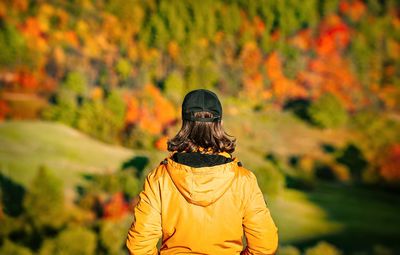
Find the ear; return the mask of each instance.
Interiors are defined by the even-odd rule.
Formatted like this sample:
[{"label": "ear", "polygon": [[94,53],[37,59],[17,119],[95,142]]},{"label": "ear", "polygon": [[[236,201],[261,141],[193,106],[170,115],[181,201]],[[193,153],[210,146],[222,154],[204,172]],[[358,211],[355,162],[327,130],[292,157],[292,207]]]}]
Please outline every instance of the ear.
[{"label": "ear", "polygon": [[221,121],[221,126],[223,126],[223,122],[224,123],[222,119]]}]

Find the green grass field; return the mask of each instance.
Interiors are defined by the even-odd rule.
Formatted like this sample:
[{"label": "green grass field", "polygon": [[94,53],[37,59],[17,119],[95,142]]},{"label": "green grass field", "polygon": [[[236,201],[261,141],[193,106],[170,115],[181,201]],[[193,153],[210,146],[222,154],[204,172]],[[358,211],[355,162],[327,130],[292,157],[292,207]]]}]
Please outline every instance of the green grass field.
[{"label": "green grass field", "polygon": [[361,187],[353,187],[336,184],[321,183],[311,192],[302,192],[291,189],[286,189],[282,196],[271,199],[267,202],[280,231],[281,243],[295,245],[302,248],[313,245],[320,240],[324,240],[335,245],[348,254],[352,252],[371,252],[375,246],[382,245],[391,249],[396,254],[400,254],[400,199],[397,195]]},{"label": "green grass field", "polygon": [[122,162],[134,156],[133,151],[120,147],[105,144],[62,124],[47,122],[33,121],[13,122],[5,122],[0,124],[0,171],[11,178],[23,184],[27,184],[31,179],[40,165],[45,165],[64,181],[66,186],[72,186],[79,181],[81,173],[90,173],[116,170]]},{"label": "green grass field", "polygon": [[[292,244],[302,248],[312,245],[319,240],[325,240],[345,251],[370,251],[374,245],[385,245],[400,253],[400,216],[400,198],[395,194],[364,188],[335,184],[319,183],[313,191],[306,192],[286,188],[280,196],[265,198],[279,229],[280,241],[283,245]],[[107,145],[62,124],[36,121],[16,121],[0,123],[0,171],[17,182],[26,185],[35,173],[39,165],[44,164],[63,180],[67,188],[72,188],[82,180],[80,174],[116,170],[125,161],[137,155],[149,156],[150,162],[145,171],[150,171],[166,154],[165,152],[149,151],[133,151],[122,147]],[[344,139],[334,139],[334,134],[313,129],[289,115],[271,115],[263,121],[257,122],[253,136],[260,138],[250,142],[239,130],[247,125],[247,121],[234,126],[233,119],[227,118],[227,130],[238,138],[239,149],[235,154],[250,168],[263,161],[266,152],[271,151],[283,154],[294,154],[307,149],[316,154],[320,153],[318,147],[321,140],[339,143],[343,143]],[[248,121],[259,117],[252,115]]]}]

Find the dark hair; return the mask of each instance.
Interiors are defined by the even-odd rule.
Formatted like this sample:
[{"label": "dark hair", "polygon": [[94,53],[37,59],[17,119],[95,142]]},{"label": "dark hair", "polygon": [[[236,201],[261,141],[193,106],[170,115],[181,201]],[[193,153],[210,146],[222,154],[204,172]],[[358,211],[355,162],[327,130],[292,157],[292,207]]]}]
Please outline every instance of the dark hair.
[{"label": "dark hair", "polygon": [[[226,152],[230,153],[234,152],[236,144],[236,139],[225,132],[220,121],[212,122],[204,122],[183,120],[181,128],[174,138],[170,139],[167,143],[169,151],[188,152],[197,152],[200,146],[205,149],[210,149],[214,152]],[[208,112],[197,112],[193,114],[199,118],[210,118],[214,117],[212,113]]]}]

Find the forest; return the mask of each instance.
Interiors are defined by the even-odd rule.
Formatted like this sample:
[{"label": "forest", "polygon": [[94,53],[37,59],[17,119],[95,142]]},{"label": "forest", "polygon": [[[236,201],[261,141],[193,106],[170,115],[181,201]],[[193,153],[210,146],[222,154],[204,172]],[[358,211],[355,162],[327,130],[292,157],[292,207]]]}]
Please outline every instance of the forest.
[{"label": "forest", "polygon": [[234,153],[255,175],[280,232],[279,255],[356,254],[384,255],[400,253],[400,107],[400,2],[395,0],[181,0],[0,0],[0,254],[60,254],[127,254],[124,245],[127,231],[133,219],[133,209],[147,173],[153,169],[168,155],[167,142],[180,129],[181,105],[184,94],[194,89],[205,88],[216,92],[222,101],[224,126],[228,133],[237,138],[238,146]]}]

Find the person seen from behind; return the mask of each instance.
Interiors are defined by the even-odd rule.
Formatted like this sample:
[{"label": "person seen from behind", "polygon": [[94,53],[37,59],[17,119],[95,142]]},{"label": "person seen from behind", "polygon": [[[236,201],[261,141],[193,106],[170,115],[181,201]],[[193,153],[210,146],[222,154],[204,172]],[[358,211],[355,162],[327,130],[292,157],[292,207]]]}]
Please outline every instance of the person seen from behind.
[{"label": "person seen from behind", "polygon": [[[139,255],[149,254],[154,255],[159,254],[163,255],[176,254],[241,255],[275,254],[278,247],[278,230],[273,220],[257,182],[256,176],[251,171],[246,169],[237,158],[230,155],[235,151],[236,140],[230,136],[226,134],[222,126],[222,106],[216,94],[208,90],[198,89],[190,92],[185,96],[182,106],[182,127],[175,137],[168,141],[168,149],[171,153],[160,164],[148,174],[145,180],[143,190],[139,195],[139,201],[134,210],[134,220],[128,232],[126,245],[130,254]],[[244,232],[247,245],[243,247],[242,237]],[[162,237],[160,251],[156,246]]]}]

